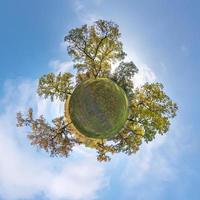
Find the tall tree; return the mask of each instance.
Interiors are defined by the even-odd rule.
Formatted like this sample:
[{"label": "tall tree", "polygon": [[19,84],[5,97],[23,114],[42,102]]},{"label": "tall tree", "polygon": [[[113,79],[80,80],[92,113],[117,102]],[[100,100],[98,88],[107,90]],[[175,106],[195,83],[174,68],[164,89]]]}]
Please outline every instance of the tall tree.
[{"label": "tall tree", "polygon": [[74,145],[79,143],[73,136],[72,138],[72,134],[68,129],[68,125],[70,124],[66,124],[64,120],[64,117],[59,117],[52,120],[52,125],[46,122],[46,121],[43,116],[41,116],[37,119],[33,119],[33,112],[31,108],[30,108],[28,112],[27,116],[23,116],[20,112],[18,113],[17,114],[17,126],[20,127],[26,126],[31,128],[31,132],[27,135],[30,140],[32,145],[35,145],[46,151],[50,153],[51,156],[63,156],[67,157],[72,149]]},{"label": "tall tree", "polygon": [[80,28],[76,28],[71,30],[64,40],[68,43],[68,54],[71,55],[75,63],[74,67],[78,69],[78,75],[88,73],[90,77],[94,77],[94,78],[107,76],[110,72],[111,68],[111,64],[115,63],[117,61],[123,60],[126,54],[123,50],[123,46],[121,41],[119,40],[121,35],[119,31],[118,25],[110,21],[98,20],[93,25],[89,26],[86,24]]},{"label": "tall tree", "polygon": [[136,123],[140,126],[142,126],[145,132],[144,133],[144,140],[147,142],[152,141],[155,137],[156,134],[163,134],[167,132],[169,128],[170,124],[170,119],[175,117],[178,108],[176,103],[173,102],[166,94],[163,90],[163,85],[160,83],[153,83],[151,84],[147,83],[140,88],[139,88],[134,91],[134,96],[131,101],[130,106],[130,115],[128,120],[131,122]]},{"label": "tall tree", "polygon": [[134,75],[138,72],[138,69],[135,64],[131,61],[132,62],[121,62],[117,68],[116,68],[114,72],[111,76],[111,79],[117,83],[117,84],[123,88],[127,95],[130,100],[133,96],[133,91],[134,87],[132,77],[133,79]]},{"label": "tall tree", "polygon": [[68,96],[72,94],[74,88],[72,80],[73,75],[71,73],[67,73],[61,74],[60,72],[57,76],[53,73],[48,73],[50,74],[44,75],[39,79],[39,82],[37,92],[39,96],[43,96],[45,98],[51,97],[50,98],[53,102],[54,98],[57,98],[62,101],[65,101]]}]

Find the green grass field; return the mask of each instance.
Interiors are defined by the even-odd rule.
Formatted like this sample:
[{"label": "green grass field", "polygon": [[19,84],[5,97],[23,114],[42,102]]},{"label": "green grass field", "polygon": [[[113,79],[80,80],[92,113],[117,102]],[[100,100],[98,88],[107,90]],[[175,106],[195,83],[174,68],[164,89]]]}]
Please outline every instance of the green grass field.
[{"label": "green grass field", "polygon": [[105,78],[101,78],[97,79],[91,79],[79,85],[74,91],[70,99],[69,105],[69,109],[70,117],[75,127],[84,135],[88,137],[95,138],[110,139],[122,129],[124,125],[127,120],[128,114],[128,101],[125,92],[119,86],[109,79]]}]

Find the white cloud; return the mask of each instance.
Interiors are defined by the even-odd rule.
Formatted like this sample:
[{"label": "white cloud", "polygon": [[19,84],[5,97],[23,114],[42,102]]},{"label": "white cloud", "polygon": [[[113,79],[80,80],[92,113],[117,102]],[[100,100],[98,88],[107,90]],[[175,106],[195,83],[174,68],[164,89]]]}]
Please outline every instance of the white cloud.
[{"label": "white cloud", "polygon": [[123,41],[124,45],[125,43],[124,50],[127,54],[126,61],[133,61],[139,70],[140,71],[136,74],[135,75],[133,79],[134,85],[136,87],[140,87],[147,82],[152,83],[150,82],[155,82],[157,79],[156,74],[151,65],[150,67],[149,64],[143,62],[144,58],[143,60],[142,55],[139,55],[132,46],[129,45],[129,42],[130,38],[124,38]]},{"label": "white cloud", "polygon": [[[146,83],[147,82],[151,83],[156,81],[157,78],[155,72],[152,70],[153,69],[146,64],[143,64],[139,62],[138,62],[136,63],[135,63],[139,71],[140,72],[136,73],[132,80],[133,80],[134,86],[135,87],[140,87]],[[132,62],[136,61],[131,57],[133,56],[128,56],[127,60],[126,58],[125,61],[125,62],[134,61]],[[114,72],[115,68],[116,69],[119,64],[120,63],[115,63],[112,67],[111,71]]]},{"label": "white cloud", "polygon": [[[104,0],[99,0],[84,2],[79,0],[75,0],[74,3],[75,12],[81,23],[83,23],[92,24],[93,22],[99,20],[97,19],[101,19],[101,16],[100,16],[95,13],[90,10],[92,10],[96,7],[98,7],[103,1]],[[93,9],[90,8],[93,7]],[[88,11],[89,9],[89,13]]]},{"label": "white cloud", "polygon": [[175,126],[171,127],[171,131],[167,135],[163,136],[159,135],[155,140],[147,144],[142,145],[140,151],[136,154],[126,159],[121,178],[121,182],[123,182],[123,186],[122,191],[123,191],[124,199],[130,199],[125,196],[134,196],[134,199],[138,200],[143,199],[163,199],[169,185],[177,186],[175,185],[181,182],[182,177],[192,173],[193,169],[185,167],[185,158],[188,154],[195,150],[195,141],[191,139],[190,134],[190,129],[186,126],[175,124]]},{"label": "white cloud", "polygon": [[[85,160],[84,162],[77,162],[68,165],[63,168],[62,172],[53,179],[51,187],[49,193],[49,197],[50,199],[54,199],[58,197],[63,199],[66,198],[66,191],[67,189],[68,197],[75,199],[90,199],[95,198],[101,184],[102,184],[102,180],[100,175],[102,174],[102,169],[96,167],[96,165],[91,163],[87,164]],[[90,195],[92,194],[93,196]]]},{"label": "white cloud", "polygon": [[[6,200],[30,199],[36,195],[43,194],[49,199],[67,199],[71,200],[88,199],[93,199],[96,197],[97,191],[106,186],[107,182],[104,175],[104,170],[100,164],[96,160],[95,156],[92,152],[88,151],[81,153],[81,149],[73,152],[70,158],[64,159],[49,158],[46,153],[38,152],[36,154],[36,149],[30,145],[25,136],[27,130],[16,128],[15,124],[16,124],[15,116],[16,112],[20,110],[25,111],[29,106],[33,106],[35,111],[39,108],[38,112],[52,117],[56,116],[60,111],[56,108],[56,104],[52,105],[50,102],[44,103],[36,97],[35,92],[36,81],[23,81],[17,85],[10,80],[6,85],[5,89],[6,93],[4,97],[1,101],[1,107],[5,108],[0,114],[0,193],[0,197]],[[73,158],[77,156],[77,160]]]},{"label": "white cloud", "polygon": [[142,64],[138,66],[139,72],[135,75],[133,79],[134,85],[136,87],[140,87],[147,82],[152,83],[150,82],[155,82],[156,80],[156,76],[152,69],[147,65],[146,64]]},{"label": "white cloud", "polygon": [[162,149],[168,147],[172,145],[172,141],[166,139],[170,139],[163,136],[159,136],[152,142],[147,144],[143,144],[139,152],[130,159],[127,163],[122,179],[126,179],[127,180],[126,184],[132,187],[138,186],[143,184],[149,180],[153,177],[155,182],[157,178],[158,179],[164,181],[169,181],[175,178],[176,174],[174,170],[176,170],[171,166],[170,161],[169,157],[168,159],[168,154],[172,154],[174,157],[176,152],[171,149],[167,153],[165,152],[163,153]]},{"label": "white cloud", "polygon": [[72,61],[68,61],[62,62],[59,60],[52,60],[49,64],[51,68],[52,66],[53,71],[57,74],[61,72],[61,73],[68,72],[72,72],[73,70],[73,63]]}]

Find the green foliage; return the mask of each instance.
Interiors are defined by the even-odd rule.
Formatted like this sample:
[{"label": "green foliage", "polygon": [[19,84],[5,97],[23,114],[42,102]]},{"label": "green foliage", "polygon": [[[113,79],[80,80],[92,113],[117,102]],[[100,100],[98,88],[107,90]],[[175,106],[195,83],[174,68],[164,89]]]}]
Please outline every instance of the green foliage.
[{"label": "green foliage", "polygon": [[122,152],[126,154],[130,155],[137,152],[138,151],[143,139],[144,134],[144,130],[143,127],[142,127],[136,123],[132,122],[127,122],[127,123],[124,127],[124,129],[117,134],[113,139],[111,144],[110,145],[107,141],[103,141],[102,139],[102,142],[97,144],[96,149],[98,154],[97,159],[99,161],[110,161],[111,159],[110,155],[108,154],[113,154]]},{"label": "green foliage", "polygon": [[139,72],[138,71],[138,69],[135,64],[131,61],[132,62],[121,62],[117,68],[116,68],[114,72],[111,76],[111,79],[117,83],[121,88],[123,88],[127,95],[130,100],[133,96],[133,91],[134,87],[132,78],[134,77],[135,73]]},{"label": "green foliage", "polygon": [[96,147],[98,154],[97,160],[102,161],[109,161],[110,159],[109,153],[113,154],[121,152],[130,155],[138,151],[143,140],[146,142],[150,142],[154,139],[156,134],[162,134],[166,133],[169,129],[170,123],[170,119],[175,117],[178,109],[177,105],[167,96],[163,90],[163,85],[159,83],[154,83],[150,84],[146,83],[143,87],[134,90],[130,105],[129,117],[125,126],[123,130],[117,134],[115,138],[112,139],[112,144],[108,144],[104,141]]},{"label": "green foliage", "polygon": [[93,25],[89,26],[86,24],[79,28],[72,29],[64,39],[68,44],[68,54],[72,56],[75,63],[74,67],[78,69],[78,74],[82,74],[89,73],[89,76],[94,78],[99,77],[107,77],[110,73],[111,68],[111,64],[124,59],[125,55],[126,55],[123,50],[123,46],[121,41],[119,41],[120,36],[121,36],[118,25],[110,21],[98,20]]},{"label": "green foliage", "polygon": [[26,117],[22,117],[24,116],[20,113],[17,113],[17,126],[20,127],[27,126],[31,128],[31,132],[27,135],[30,140],[32,145],[35,145],[42,149],[43,149],[51,154],[51,156],[63,156],[67,157],[75,144],[78,143],[72,136],[70,131],[68,129],[68,124],[65,124],[64,119],[64,117],[59,117],[52,120],[53,126],[47,123],[43,116],[35,120],[33,118],[33,112],[31,108],[30,108]]},{"label": "green foliage", "polygon": [[144,128],[145,133],[144,134],[144,138],[146,142],[152,141],[157,133],[159,134],[163,134],[167,132],[169,128],[170,124],[170,118],[171,118],[175,117],[177,109],[178,109],[177,105],[167,96],[163,90],[163,85],[159,83],[154,83],[150,84],[146,83],[143,87],[140,88],[135,90],[130,106],[130,112],[129,121],[136,123]]},{"label": "green foliage", "polygon": [[44,75],[42,76],[39,81],[38,88],[37,93],[38,91],[39,96],[44,96],[44,98],[46,98],[50,97],[51,99],[51,101],[53,101],[55,97],[62,101],[65,101],[68,95],[71,95],[72,92],[74,88],[73,89],[73,84],[71,79],[73,76],[73,75],[69,73],[65,73],[63,74],[59,73],[57,76],[53,73],[48,73],[50,74]]},{"label": "green foliage", "polygon": [[142,140],[144,135],[144,130],[142,126],[136,123],[130,122],[128,122],[123,131],[118,134],[114,140],[116,144],[115,147],[117,150],[117,152],[123,152],[129,155],[130,155],[137,152],[138,151],[141,144],[142,144]]}]

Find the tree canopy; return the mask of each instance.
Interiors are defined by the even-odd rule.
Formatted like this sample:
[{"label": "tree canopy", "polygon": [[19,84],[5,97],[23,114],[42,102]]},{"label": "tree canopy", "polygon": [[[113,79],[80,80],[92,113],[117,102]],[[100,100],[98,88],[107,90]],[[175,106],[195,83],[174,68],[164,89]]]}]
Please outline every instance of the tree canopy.
[{"label": "tree canopy", "polygon": [[[42,115],[37,119],[33,119],[33,112],[31,108],[25,117],[21,112],[17,113],[17,127],[28,126],[32,129],[28,136],[32,144],[38,146],[48,152],[53,156],[68,156],[75,144],[83,144],[88,147],[96,149],[97,153],[97,159],[100,161],[107,161],[111,159],[110,155],[116,153],[122,152],[129,155],[136,153],[139,149],[142,142],[150,142],[159,134],[163,135],[169,130],[171,119],[175,117],[178,107],[165,92],[162,83],[147,83],[138,89],[134,87],[133,77],[139,70],[132,61],[128,62],[124,60],[126,54],[123,50],[123,45],[120,39],[120,34],[118,25],[110,21],[98,20],[92,25],[85,24],[79,28],[71,29],[64,39],[68,45],[67,52],[73,58],[74,64],[74,68],[77,69],[75,85],[72,80],[73,75],[67,72],[62,74],[55,75],[54,73],[50,73],[41,77],[39,81],[37,93],[40,97],[49,98],[53,101],[55,98],[66,102],[70,98],[77,86],[89,79],[96,79],[104,77],[110,79],[123,89],[128,98],[129,108],[129,112],[127,120],[122,129],[111,140],[101,139],[96,139],[87,137],[83,140],[80,140],[81,133],[77,135],[69,116],[62,116],[52,120],[52,123],[48,123]],[[119,63],[117,68],[111,74],[111,68],[114,63]]]},{"label": "tree canopy", "polygon": [[73,75],[71,73],[67,73],[61,74],[60,72],[57,76],[53,73],[48,73],[50,74],[44,75],[42,76],[39,81],[38,88],[37,92],[39,96],[43,96],[45,98],[51,97],[50,98],[52,102],[55,99],[53,98],[57,98],[62,101],[65,101],[68,95],[71,95],[73,90],[73,83],[71,79],[72,79]]},{"label": "tree canopy", "polygon": [[41,116],[37,119],[33,119],[33,112],[31,108],[30,108],[28,112],[27,116],[23,116],[21,113],[17,113],[17,126],[20,127],[26,126],[30,127],[32,131],[29,133],[28,137],[30,140],[32,145],[35,145],[45,150],[50,153],[51,156],[58,156],[56,155],[64,156],[68,156],[70,151],[72,151],[72,148],[78,141],[72,137],[72,133],[68,130],[68,125],[70,124],[66,124],[64,120],[64,117],[59,117],[52,120],[53,126],[51,125],[47,122],[46,121],[43,116]]},{"label": "tree canopy", "polygon": [[129,98],[130,99],[133,95],[133,91],[134,87],[132,78],[133,78],[136,73],[138,72],[138,68],[136,66],[132,61],[130,62],[126,62],[122,61],[124,62],[120,62],[118,67],[116,68],[114,72],[111,76],[111,79],[117,83],[117,84],[123,88]]},{"label": "tree canopy", "polygon": [[119,40],[121,35],[119,31],[118,25],[110,21],[98,20],[93,25],[89,26],[86,24],[79,28],[76,28],[69,31],[68,35],[66,35],[64,40],[68,43],[68,55],[72,56],[74,63],[75,61],[74,67],[78,69],[78,72],[82,72],[88,73],[92,77],[96,78],[97,77],[104,77],[109,74],[111,69],[111,65],[117,61],[123,60],[126,54],[123,50],[123,46],[121,41]]}]

